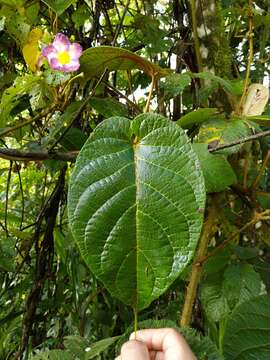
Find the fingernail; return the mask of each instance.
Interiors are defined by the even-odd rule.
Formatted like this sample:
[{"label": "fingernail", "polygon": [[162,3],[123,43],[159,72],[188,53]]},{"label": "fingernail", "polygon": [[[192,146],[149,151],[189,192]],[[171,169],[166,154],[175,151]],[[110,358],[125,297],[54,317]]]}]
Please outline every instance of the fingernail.
[{"label": "fingernail", "polygon": [[131,340],[135,340],[136,339],[135,332],[134,332],[130,335],[129,339]]}]

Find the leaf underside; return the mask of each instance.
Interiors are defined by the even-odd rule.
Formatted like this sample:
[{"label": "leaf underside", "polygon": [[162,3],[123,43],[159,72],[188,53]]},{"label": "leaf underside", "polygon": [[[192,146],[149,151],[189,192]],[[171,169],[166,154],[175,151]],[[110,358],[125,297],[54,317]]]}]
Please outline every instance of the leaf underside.
[{"label": "leaf underside", "polygon": [[114,117],[106,120],[97,127],[85,144],[79,155],[70,181],[68,201],[69,216],[71,229],[86,262],[92,271],[104,284],[112,294],[124,302],[139,310],[144,308],[163,293],[189,263],[194,252],[201,229],[205,197],[204,183],[198,160],[183,130],[178,126],[159,115],[153,114],[143,114],[131,121],[122,117]]}]

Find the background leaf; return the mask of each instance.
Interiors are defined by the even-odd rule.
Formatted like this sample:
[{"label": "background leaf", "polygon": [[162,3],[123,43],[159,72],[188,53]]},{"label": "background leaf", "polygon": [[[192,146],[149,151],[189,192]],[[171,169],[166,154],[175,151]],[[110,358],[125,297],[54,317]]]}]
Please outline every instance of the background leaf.
[{"label": "background leaf", "polygon": [[188,129],[195,125],[198,125],[208,120],[214,116],[217,115],[218,111],[216,108],[201,108],[196,110],[195,110],[188,113],[181,117],[177,122],[178,125],[185,129]]},{"label": "background leaf", "polygon": [[61,15],[73,2],[74,4],[74,0],[41,0],[54,11],[55,11],[57,15]]},{"label": "background leaf", "polygon": [[144,58],[125,49],[108,46],[98,46],[100,47],[90,48],[84,51],[80,59],[81,66],[80,70],[84,72],[86,79],[89,79],[99,75],[106,69],[110,71],[115,70],[127,70],[138,69],[142,70],[147,73],[150,77],[155,74],[158,76],[165,76],[170,73],[170,69],[164,69]]},{"label": "background leaf", "polygon": [[201,166],[204,176],[205,181],[206,189],[208,193],[214,192],[218,192],[222,191],[227,187],[237,182],[236,176],[230,164],[223,155],[214,155],[209,153],[207,145],[205,144],[194,143],[193,146],[194,151],[197,153]]},{"label": "background leaf", "polygon": [[[199,131],[198,138],[198,142],[203,142],[210,145],[213,141],[214,142],[220,145],[229,143],[233,141],[247,136],[251,133],[246,123],[239,119],[235,119],[227,120],[220,118],[218,119],[213,119],[203,123]],[[236,152],[240,150],[243,145],[238,145],[222,150],[218,151],[219,154],[223,154],[228,155]]]},{"label": "background leaf", "polygon": [[226,360],[254,360],[252,359],[268,360],[270,351],[270,315],[269,311],[270,305],[270,300],[269,295],[262,295],[251,299],[243,303],[236,308],[232,314],[227,324],[223,342],[224,355]]}]

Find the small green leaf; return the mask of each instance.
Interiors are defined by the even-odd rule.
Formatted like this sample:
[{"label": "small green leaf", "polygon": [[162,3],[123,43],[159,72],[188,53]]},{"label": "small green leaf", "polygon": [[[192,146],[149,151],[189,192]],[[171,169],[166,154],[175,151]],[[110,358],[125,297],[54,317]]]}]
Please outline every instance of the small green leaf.
[{"label": "small green leaf", "polygon": [[89,345],[87,340],[85,338],[78,336],[66,336],[64,339],[64,343],[65,349],[67,349],[72,355],[73,353],[74,358],[78,358],[84,360],[85,358],[85,350],[88,346]]},{"label": "small green leaf", "polygon": [[70,5],[74,3],[74,0],[42,0],[42,2],[43,2],[54,11],[58,16],[62,14]]},{"label": "small green leaf", "polygon": [[99,341],[93,344],[91,344],[88,351],[86,351],[85,356],[85,360],[88,360],[93,359],[109,348],[109,347],[119,339],[119,335],[115,337],[107,338]]},{"label": "small green leaf", "polygon": [[229,304],[230,308],[233,309],[236,305],[241,303],[252,298],[260,293],[262,283],[259,274],[254,270],[253,266],[246,264],[231,264],[224,273],[223,289]]},{"label": "small green leaf", "polygon": [[197,158],[185,133],[179,126],[157,114],[143,114],[131,121],[125,118],[114,117],[104,121],[95,129],[79,154],[70,182],[68,197],[68,205],[70,226],[85,261],[92,271],[105,285],[113,295],[139,310],[145,308],[155,299],[160,296],[188,265],[194,253],[202,225],[202,213],[199,209],[204,210],[205,192],[203,178]]},{"label": "small green leaf", "polygon": [[200,78],[206,80],[210,80],[218,84],[227,92],[233,95],[238,96],[239,94],[239,92],[237,88],[235,87],[234,82],[229,81],[224,79],[209,72],[201,72],[199,73],[190,73],[192,77],[196,78]]},{"label": "small green leaf", "polygon": [[186,86],[187,87],[191,82],[191,78],[189,74],[188,73],[185,73],[181,74],[172,74],[166,77],[166,79],[161,83],[161,87],[164,88],[164,94],[166,99],[169,99],[174,97],[182,93]]},{"label": "small green leaf", "polygon": [[225,157],[226,156],[215,154],[217,155],[210,154],[208,150],[207,144],[194,143],[193,148],[197,154],[199,159],[205,180],[206,189],[208,193],[215,192],[219,192],[225,190],[229,186],[238,182],[235,174],[231,166]]},{"label": "small green leaf", "polygon": [[206,280],[202,283],[201,288],[201,299],[204,311],[208,319],[212,322],[217,322],[227,317],[230,312],[230,310],[228,302],[223,289],[223,277],[221,272],[209,275]]},{"label": "small green leaf", "polygon": [[[29,95],[27,96],[31,97],[31,91],[33,96],[39,96],[39,103],[41,100],[39,95],[32,91],[35,89],[35,86],[42,81],[40,77],[32,75],[26,74],[23,76],[18,76],[15,80],[13,85],[4,91],[1,99],[0,106],[0,127],[4,127],[8,124],[12,123],[13,119],[10,113],[17,107],[23,97]],[[28,103],[25,101],[25,105],[22,110],[23,110],[27,107]]]},{"label": "small green leaf", "polygon": [[62,350],[51,350],[47,351],[41,352],[36,355],[31,357],[30,359],[33,360],[74,360],[74,357],[70,352]]},{"label": "small green leaf", "polygon": [[140,56],[125,49],[108,46],[98,46],[100,47],[90,48],[84,51],[80,59],[81,69],[84,72],[86,80],[102,74],[105,69],[108,69],[109,71],[118,70],[127,70],[138,69],[142,70],[147,73],[150,77],[155,75],[156,77],[166,76],[170,73],[170,69],[164,69]]},{"label": "small green leaf", "polygon": [[188,129],[195,125],[197,125],[209,120],[214,116],[218,114],[218,110],[215,108],[201,108],[199,109],[198,109],[188,113],[180,118],[176,123],[180,126],[185,129]]},{"label": "small green leaf", "polygon": [[226,360],[252,360],[256,359],[261,360],[268,360],[270,352],[270,299],[269,295],[262,295],[253,298],[236,307],[231,316],[227,324],[223,341],[223,352]]}]

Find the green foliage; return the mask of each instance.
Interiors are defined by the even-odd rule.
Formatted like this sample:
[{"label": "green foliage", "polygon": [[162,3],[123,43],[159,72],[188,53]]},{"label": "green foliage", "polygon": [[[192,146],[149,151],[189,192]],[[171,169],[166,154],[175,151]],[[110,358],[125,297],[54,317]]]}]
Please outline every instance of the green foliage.
[{"label": "green foliage", "polygon": [[[215,144],[213,147],[217,145],[227,144],[236,140],[250,135],[250,130],[245,122],[239,119],[231,119],[229,120],[220,118],[218,119],[212,119],[202,124],[199,131],[198,138],[198,142],[206,143],[211,146],[211,142]],[[243,145],[238,145],[222,150],[218,151],[219,154],[229,155],[239,151]]]},{"label": "green foliage", "polygon": [[90,99],[89,104],[100,114],[106,118],[108,118],[114,116],[127,116],[128,114],[127,108],[121,103],[114,98],[110,97],[105,98],[101,98],[93,97],[94,98]]},{"label": "green foliage", "polygon": [[101,47],[92,48],[85,50],[81,58],[81,69],[84,73],[86,79],[90,79],[103,73],[107,68],[109,71],[116,70],[125,70],[140,69],[147,73],[150,76],[165,76],[170,73],[170,69],[164,69],[146,59],[139,56],[129,51],[124,49],[107,46],[99,46]]},{"label": "green foliage", "polygon": [[166,98],[172,98],[182,93],[185,88],[189,85],[190,85],[191,79],[190,75],[186,73],[182,74],[172,74],[166,77],[166,79],[161,83],[163,90],[164,88],[164,93]]},{"label": "green foliage", "polygon": [[191,128],[196,125],[199,125],[217,115],[217,109],[213,108],[201,108],[194,111],[192,111],[186,114],[180,118],[177,122],[178,125],[185,129],[187,129]]},{"label": "green foliage", "polygon": [[234,359],[249,360],[256,358],[256,359],[265,360],[269,358],[270,344],[270,321],[269,312],[270,300],[268,295],[262,295],[253,298],[243,303],[235,309],[227,323],[223,344],[225,359]]},{"label": "green foliage", "polygon": [[204,176],[206,189],[208,193],[214,192],[218,192],[222,191],[231,185],[237,183],[237,179],[235,174],[230,164],[223,155],[213,155],[209,153],[208,149],[206,144],[194,143],[193,148],[197,154],[199,159]]},{"label": "green foliage", "polygon": [[[83,148],[79,156],[70,182],[69,193],[69,216],[71,228],[85,261],[98,278],[102,280],[111,293],[136,309],[143,309],[164,292],[189,263],[200,233],[203,218],[197,209],[204,209],[204,185],[196,157],[182,129],[157,114],[145,114],[137,117],[131,123],[128,119],[117,117],[110,118],[97,127]],[[171,212],[176,212],[175,218],[170,217]]]},{"label": "green foliage", "polygon": [[60,15],[74,3],[74,0],[42,0],[42,2],[43,2],[53,10],[58,15]]},{"label": "green foliage", "polygon": [[[126,1],[56,0],[0,0],[0,297],[0,359],[87,359],[106,360],[118,357],[120,345],[134,329],[134,312],[125,303],[140,307],[138,327],[176,327],[187,304],[193,308],[188,322],[193,328],[176,328],[183,333],[199,360],[213,359],[269,359],[270,230],[269,219],[270,200],[269,163],[270,137],[263,134],[255,140],[249,136],[269,129],[269,105],[265,107],[268,89],[257,84],[269,84],[270,1],[255,0],[251,5],[241,0],[205,1],[194,13],[189,1],[131,0],[126,6]],[[51,43],[58,32],[63,34],[83,47],[79,71],[70,73],[53,70],[42,55],[42,49]],[[194,303],[189,302],[187,294],[191,288],[195,293]],[[227,145],[226,149],[213,151],[218,145]],[[200,279],[194,288],[196,270]],[[198,33],[193,29],[195,15]],[[255,111],[256,116],[248,116],[250,110]],[[205,189],[207,193],[204,210]]]}]

